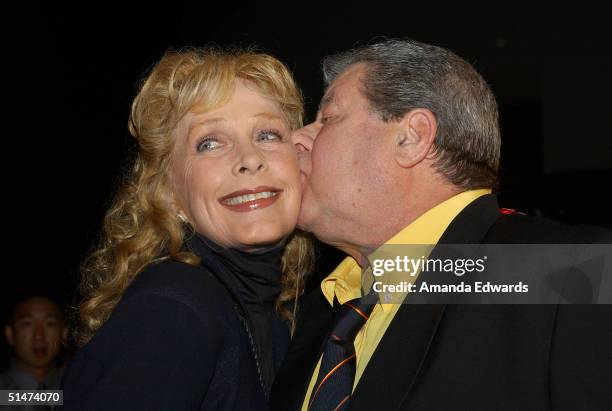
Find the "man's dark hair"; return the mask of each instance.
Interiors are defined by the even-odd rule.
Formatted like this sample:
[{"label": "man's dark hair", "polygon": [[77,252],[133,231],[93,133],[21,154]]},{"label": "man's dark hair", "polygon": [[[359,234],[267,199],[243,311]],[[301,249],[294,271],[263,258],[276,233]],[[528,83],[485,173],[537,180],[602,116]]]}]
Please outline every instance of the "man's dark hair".
[{"label": "man's dark hair", "polygon": [[55,298],[51,296],[40,293],[35,293],[31,294],[20,295],[14,299],[10,309],[8,312],[6,317],[3,322],[7,325],[14,326],[16,321],[17,309],[20,305],[28,300],[36,298],[44,299],[52,303],[57,306],[59,314],[61,315],[61,320],[65,321],[65,315],[64,310],[62,304]]}]

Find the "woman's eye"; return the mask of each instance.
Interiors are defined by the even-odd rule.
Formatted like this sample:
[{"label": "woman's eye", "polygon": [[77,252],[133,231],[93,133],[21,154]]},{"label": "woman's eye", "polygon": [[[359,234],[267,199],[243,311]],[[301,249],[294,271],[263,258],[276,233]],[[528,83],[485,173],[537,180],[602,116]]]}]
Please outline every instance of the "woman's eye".
[{"label": "woman's eye", "polygon": [[221,144],[216,138],[212,137],[206,137],[198,142],[196,146],[196,150],[199,152],[204,152],[213,150],[220,147],[222,145]]},{"label": "woman's eye", "polygon": [[263,142],[272,141],[281,141],[283,140],[283,136],[278,132],[273,130],[263,130],[259,132],[258,131],[257,140],[260,141],[265,141]]}]

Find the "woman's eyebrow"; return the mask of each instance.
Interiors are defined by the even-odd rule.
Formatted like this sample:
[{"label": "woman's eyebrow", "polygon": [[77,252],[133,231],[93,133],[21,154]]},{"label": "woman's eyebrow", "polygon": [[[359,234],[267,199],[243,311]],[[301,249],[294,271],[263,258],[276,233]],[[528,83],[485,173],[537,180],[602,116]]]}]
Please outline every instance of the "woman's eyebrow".
[{"label": "woman's eyebrow", "polygon": [[213,118],[204,120],[199,120],[196,118],[194,118],[189,122],[187,130],[187,135],[191,135],[192,134],[194,129],[197,129],[204,126],[208,126],[210,125],[224,123],[228,121],[224,118],[220,117],[215,117],[217,118]]},{"label": "woman's eyebrow", "polygon": [[276,120],[281,120],[282,122],[283,118],[282,117],[276,114],[271,113],[267,112],[262,112],[257,114],[253,117],[262,117],[267,119]]},{"label": "woman's eyebrow", "polygon": [[199,120],[195,119],[191,122],[190,127],[191,128],[202,125],[206,125],[224,122],[228,121],[224,118],[220,117],[215,117],[217,118],[213,118],[204,120]]}]

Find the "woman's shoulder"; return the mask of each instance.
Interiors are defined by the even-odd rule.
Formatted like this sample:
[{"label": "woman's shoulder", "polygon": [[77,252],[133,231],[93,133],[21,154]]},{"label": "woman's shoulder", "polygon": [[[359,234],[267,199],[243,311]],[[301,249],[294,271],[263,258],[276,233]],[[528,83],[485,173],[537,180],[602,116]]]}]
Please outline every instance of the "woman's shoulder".
[{"label": "woman's shoulder", "polygon": [[[109,409],[105,401],[100,402],[100,398],[113,398],[128,393],[125,407],[142,408],[143,395],[150,403],[154,397],[159,404],[165,401],[179,401],[181,409],[188,409],[192,400],[200,404],[206,394],[205,387],[215,381],[215,371],[220,361],[229,361],[240,342],[237,324],[233,310],[217,283],[204,267],[194,267],[172,261],[164,261],[147,268],[138,275],[126,291],[108,320],[102,325],[87,345],[82,348],[71,361],[64,376],[63,385],[65,396],[72,409]],[[164,383],[169,377],[172,383],[170,387]],[[154,409],[155,405],[151,403],[147,408]],[[177,393],[180,398],[172,399]]]},{"label": "woman's shoulder", "polygon": [[158,263],[152,264],[140,273],[126,291],[121,301],[126,303],[132,300],[150,297],[154,299],[162,299],[187,306],[198,313],[215,311],[227,312],[227,308],[233,306],[232,299],[220,282],[203,266],[195,266],[172,260],[165,260]]}]

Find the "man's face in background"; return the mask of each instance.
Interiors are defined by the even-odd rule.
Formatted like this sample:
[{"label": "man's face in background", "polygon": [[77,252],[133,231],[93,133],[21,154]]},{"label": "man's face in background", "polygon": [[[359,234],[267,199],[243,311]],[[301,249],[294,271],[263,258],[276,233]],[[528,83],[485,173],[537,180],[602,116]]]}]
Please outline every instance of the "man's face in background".
[{"label": "man's face in background", "polygon": [[35,368],[50,368],[61,350],[61,345],[67,335],[67,328],[64,323],[62,313],[57,304],[45,298],[28,298],[20,303],[15,309],[11,324],[5,326],[5,336],[8,342],[14,349],[16,358],[22,365]]}]

